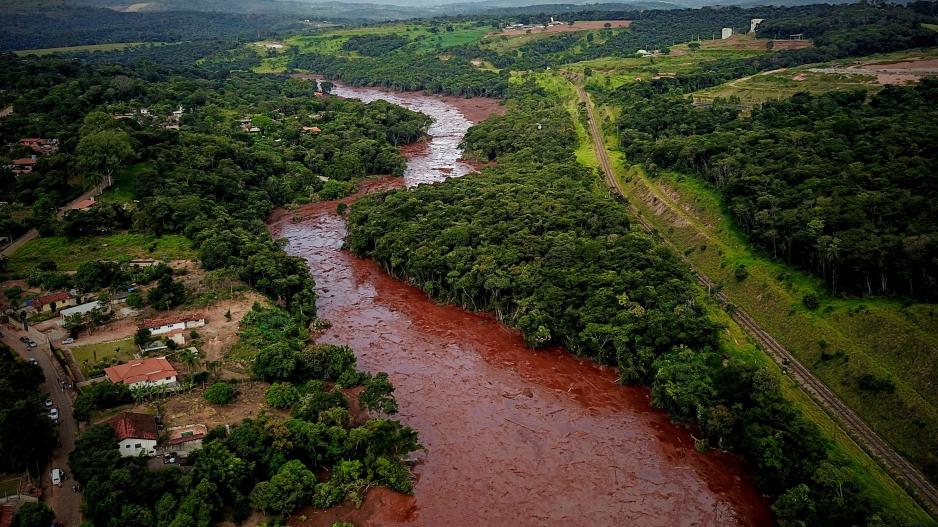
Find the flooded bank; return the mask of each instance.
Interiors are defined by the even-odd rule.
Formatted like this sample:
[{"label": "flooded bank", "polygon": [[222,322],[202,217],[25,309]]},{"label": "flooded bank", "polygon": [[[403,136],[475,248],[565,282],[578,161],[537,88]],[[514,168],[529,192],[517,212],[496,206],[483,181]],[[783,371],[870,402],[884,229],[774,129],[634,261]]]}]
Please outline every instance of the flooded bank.
[{"label": "flooded bank", "polygon": [[[305,258],[317,283],[319,314],[334,324],[319,339],[324,342],[348,344],[354,349],[364,370],[388,372],[396,387],[401,420],[418,431],[427,451],[415,470],[418,478],[412,498],[381,489],[370,492],[361,510],[348,507],[319,513],[308,507],[291,517],[290,525],[331,525],[331,521],[352,521],[357,525],[485,526],[620,525],[642,526],[771,525],[770,511],[749,482],[744,465],[734,455],[695,452],[690,431],[671,424],[666,414],[650,407],[647,389],[617,385],[615,371],[572,356],[560,348],[532,351],[525,347],[519,334],[488,316],[434,303],[419,290],[387,276],[375,262],[356,258],[341,249],[347,226],[336,212],[336,201],[276,213],[268,222],[274,235],[288,239],[287,252]],[[431,115],[447,131],[427,144],[428,157],[414,156],[405,179],[369,180],[362,192],[440,179],[469,172],[458,161],[458,144],[469,120],[455,105],[432,97],[385,93],[378,90],[337,87],[336,94],[358,98],[381,97]]]}]

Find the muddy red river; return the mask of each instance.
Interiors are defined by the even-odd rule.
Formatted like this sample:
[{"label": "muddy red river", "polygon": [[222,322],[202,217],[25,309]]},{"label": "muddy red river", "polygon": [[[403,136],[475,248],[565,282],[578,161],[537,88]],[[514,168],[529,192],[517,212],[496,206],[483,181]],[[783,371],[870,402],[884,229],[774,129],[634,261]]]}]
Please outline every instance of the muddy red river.
[{"label": "muddy red river", "polygon": [[[331,521],[352,521],[357,526],[411,525],[430,526],[576,526],[580,525],[675,526],[771,525],[772,517],[764,501],[755,490],[739,458],[715,452],[697,453],[689,430],[673,425],[666,414],[650,406],[648,389],[618,385],[615,370],[577,359],[560,348],[534,351],[525,347],[519,334],[488,316],[434,303],[419,290],[387,276],[375,262],[356,258],[341,249],[346,230],[345,221],[336,214],[336,202],[307,205],[296,211],[277,211],[268,222],[274,235],[288,239],[287,252],[306,258],[317,284],[319,314],[333,323],[319,341],[351,345],[363,370],[388,372],[397,389],[401,420],[418,431],[427,450],[414,470],[418,477],[413,497],[379,489],[371,490],[361,508],[347,506],[328,511],[301,510],[290,519],[290,525],[331,525]],[[416,155],[405,178],[374,180],[363,186],[363,192],[466,174],[470,169],[460,166],[458,144],[469,122],[454,101],[409,94],[386,94],[377,90],[340,88],[338,95],[367,99],[381,97],[435,117],[429,144]]]}]

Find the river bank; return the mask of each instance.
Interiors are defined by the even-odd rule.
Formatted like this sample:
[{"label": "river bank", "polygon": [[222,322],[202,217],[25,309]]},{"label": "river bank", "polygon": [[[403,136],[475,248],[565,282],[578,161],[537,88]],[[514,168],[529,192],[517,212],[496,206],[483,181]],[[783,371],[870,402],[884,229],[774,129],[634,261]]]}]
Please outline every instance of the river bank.
[{"label": "river bank", "polygon": [[[650,407],[647,388],[617,385],[615,370],[578,359],[560,348],[533,351],[525,347],[519,334],[488,316],[434,303],[422,291],[391,278],[373,261],[356,258],[341,248],[345,233],[345,220],[336,213],[337,202],[325,202],[276,213],[267,221],[274,236],[287,238],[287,252],[307,259],[317,284],[319,314],[333,323],[318,341],[349,344],[355,351],[363,370],[388,372],[396,387],[401,420],[418,431],[427,451],[415,469],[418,478],[412,498],[380,489],[371,491],[360,509],[349,506],[326,511],[301,510],[290,519],[290,525],[328,525],[341,519],[360,525],[668,525],[771,525],[770,509],[750,484],[745,467],[735,455],[696,452],[690,431],[672,424],[665,413]],[[337,86],[337,95],[405,99],[409,108],[426,113],[446,127],[438,137],[432,127],[425,154],[413,154],[405,178],[368,180],[361,193],[433,181],[470,172],[472,168],[459,162],[458,144],[470,120],[455,107],[437,98]],[[358,195],[341,200],[351,203]]]}]

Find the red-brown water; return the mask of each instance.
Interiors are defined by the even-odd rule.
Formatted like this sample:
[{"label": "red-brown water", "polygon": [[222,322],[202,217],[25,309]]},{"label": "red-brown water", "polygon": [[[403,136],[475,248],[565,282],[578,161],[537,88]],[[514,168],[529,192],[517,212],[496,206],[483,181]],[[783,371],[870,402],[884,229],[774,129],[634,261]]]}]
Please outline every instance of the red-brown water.
[{"label": "red-brown water", "polygon": [[[290,525],[330,525],[333,520],[355,521],[355,525],[486,526],[577,526],[581,525],[678,526],[769,525],[773,522],[766,504],[750,484],[745,468],[735,456],[695,451],[690,431],[672,424],[666,414],[650,407],[647,389],[616,384],[616,371],[575,358],[562,349],[528,350],[517,333],[488,316],[434,303],[419,290],[387,276],[375,262],[356,258],[341,248],[346,229],[345,221],[335,213],[336,202],[308,205],[295,212],[278,211],[268,222],[274,235],[288,239],[287,252],[306,258],[318,286],[320,316],[333,322],[320,341],[351,345],[363,370],[388,372],[397,389],[401,420],[418,431],[427,452],[415,470],[418,478],[412,498],[381,489],[371,491],[361,509],[346,507],[320,513],[308,507],[291,517]],[[408,99],[409,107],[434,116],[440,100],[393,94]],[[403,185],[403,180],[371,180],[361,192]],[[415,178],[441,179],[447,173],[414,174]],[[445,161],[453,167],[459,154],[457,148]]]}]

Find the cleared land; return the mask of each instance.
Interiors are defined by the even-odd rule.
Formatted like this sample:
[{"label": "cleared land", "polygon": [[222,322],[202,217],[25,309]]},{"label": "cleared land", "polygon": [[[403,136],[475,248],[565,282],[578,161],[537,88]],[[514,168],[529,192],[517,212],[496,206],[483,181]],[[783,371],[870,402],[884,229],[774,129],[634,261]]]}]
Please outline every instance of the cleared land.
[{"label": "cleared land", "polygon": [[140,258],[151,258],[167,261],[172,260],[193,259],[197,256],[190,240],[180,235],[155,236],[151,235],[122,233],[105,236],[70,240],[64,237],[46,237],[31,239],[9,258],[8,271],[14,274],[22,274],[34,268],[42,261],[51,260],[57,262],[59,270],[75,270],[82,263],[98,260],[118,260]]},{"label": "cleared land", "polygon": [[140,46],[145,43],[140,42],[129,42],[125,43],[120,43],[102,44],[75,46],[52,48],[45,48],[15,51],[14,53],[19,56],[34,55],[46,55],[58,53],[83,52],[108,51],[112,51]]},{"label": "cleared land", "polygon": [[799,92],[818,94],[833,91],[865,90],[871,92],[877,91],[887,84],[913,82],[924,76],[938,75],[938,48],[929,48],[869,56],[861,59],[847,59],[768,72],[728,82],[718,86],[696,92],[692,95],[696,101],[710,101],[716,98],[738,97],[742,105],[751,107],[769,100],[781,100]]}]

